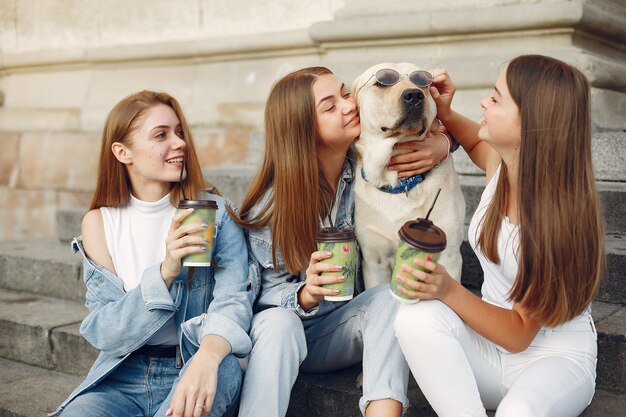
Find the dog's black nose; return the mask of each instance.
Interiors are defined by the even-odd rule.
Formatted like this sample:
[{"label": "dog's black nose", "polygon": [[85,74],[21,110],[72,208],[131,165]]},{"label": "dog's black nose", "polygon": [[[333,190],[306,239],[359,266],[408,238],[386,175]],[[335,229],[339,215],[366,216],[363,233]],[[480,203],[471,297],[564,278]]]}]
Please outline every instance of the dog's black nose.
[{"label": "dog's black nose", "polygon": [[402,99],[409,104],[414,106],[422,102],[424,98],[424,95],[422,91],[418,89],[408,89],[404,91],[402,95]]}]

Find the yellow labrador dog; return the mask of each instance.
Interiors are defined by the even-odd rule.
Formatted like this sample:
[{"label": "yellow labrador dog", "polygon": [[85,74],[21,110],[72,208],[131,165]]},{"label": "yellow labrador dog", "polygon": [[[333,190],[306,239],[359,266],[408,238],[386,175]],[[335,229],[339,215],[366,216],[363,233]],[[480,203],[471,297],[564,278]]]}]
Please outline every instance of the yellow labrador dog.
[{"label": "yellow labrador dog", "polygon": [[358,154],[355,190],[355,222],[357,238],[361,247],[363,257],[362,264],[365,289],[390,281],[398,242],[398,230],[406,221],[420,217],[424,218],[440,187],[441,192],[429,219],[447,234],[447,246],[439,261],[456,280],[460,280],[462,259],[460,253],[465,213],[465,202],[451,157],[422,176],[399,179],[396,172],[385,169],[394,152],[394,144],[406,141],[425,138],[427,131],[436,128],[436,107],[428,87],[432,78],[430,74],[409,63],[384,63],[369,68],[354,81],[352,91],[360,110],[361,134],[355,145]]}]

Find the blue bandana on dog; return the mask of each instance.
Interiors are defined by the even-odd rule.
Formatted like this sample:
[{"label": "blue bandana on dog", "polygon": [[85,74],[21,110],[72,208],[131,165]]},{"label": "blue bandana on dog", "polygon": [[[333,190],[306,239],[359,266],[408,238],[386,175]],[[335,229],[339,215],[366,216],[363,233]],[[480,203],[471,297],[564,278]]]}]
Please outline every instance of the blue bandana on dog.
[{"label": "blue bandana on dog", "polygon": [[[408,177],[404,177],[399,179],[399,183],[394,188],[388,185],[384,185],[380,187],[375,187],[380,190],[387,193],[394,194],[406,193],[408,196],[408,192],[417,185],[424,181],[427,172],[423,172],[425,173],[418,174]],[[367,181],[363,167],[361,169],[361,175],[363,179],[367,182]]]}]

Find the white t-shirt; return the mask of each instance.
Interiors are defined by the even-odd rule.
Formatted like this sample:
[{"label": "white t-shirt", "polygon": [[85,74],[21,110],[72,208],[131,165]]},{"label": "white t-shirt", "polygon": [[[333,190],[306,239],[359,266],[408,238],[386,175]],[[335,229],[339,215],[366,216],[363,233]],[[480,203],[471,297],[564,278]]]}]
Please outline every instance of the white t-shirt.
[{"label": "white t-shirt", "polygon": [[[165,254],[165,241],[172,219],[176,212],[176,208],[171,205],[168,194],[158,201],[154,202],[144,202],[131,195],[129,205],[123,208],[105,207],[100,208],[102,215],[107,246],[113,262],[117,276],[122,279],[125,291],[130,291],[139,285],[144,270],[153,265],[163,261]],[[148,340],[147,345],[178,345],[174,319],[172,318]]]},{"label": "white t-shirt", "polygon": [[487,259],[476,243],[481,229],[481,222],[494,194],[500,173],[500,165],[482,193],[480,202],[470,222],[468,233],[468,240],[481,264],[484,274],[484,281],[482,287],[482,296],[485,301],[503,308],[512,309],[514,303],[507,298],[514,284],[518,269],[517,251],[519,246],[519,227],[513,223],[505,216],[500,227],[497,243],[497,251],[500,257],[500,263],[496,264]]},{"label": "white t-shirt", "polygon": [[[501,164],[482,193],[480,202],[470,222],[468,233],[468,240],[481,264],[484,274],[484,280],[481,291],[483,300],[493,305],[512,310],[514,302],[507,299],[514,284],[518,270],[519,226],[511,223],[507,216],[503,217],[497,242],[497,249],[500,259],[500,263],[496,264],[486,258],[476,243],[481,229],[481,221],[493,197],[501,170]],[[556,328],[568,326],[568,323],[590,323],[591,306],[588,306],[581,314],[568,322]]]}]

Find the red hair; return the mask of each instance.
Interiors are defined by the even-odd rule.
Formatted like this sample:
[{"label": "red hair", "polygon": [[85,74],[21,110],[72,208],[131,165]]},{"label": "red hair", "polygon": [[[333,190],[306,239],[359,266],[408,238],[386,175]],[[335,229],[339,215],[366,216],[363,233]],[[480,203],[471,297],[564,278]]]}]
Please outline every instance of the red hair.
[{"label": "red hair", "polygon": [[[210,186],[204,179],[195,149],[191,133],[178,101],[167,93],[144,90],[127,96],[117,103],[109,113],[105,122],[102,137],[96,188],[90,204],[89,211],[105,206],[112,207],[123,207],[127,205],[130,199],[131,185],[126,166],[116,159],[111,149],[113,143],[118,142],[130,147],[132,140],[132,133],[136,131],[141,124],[141,116],[149,109],[160,104],[166,105],[173,109],[179,119],[186,144],[185,158],[187,175],[184,181],[185,194],[188,198],[193,199],[198,197],[198,193]],[[175,182],[171,184],[170,201],[175,207],[182,198],[182,191],[179,183]]]}]

